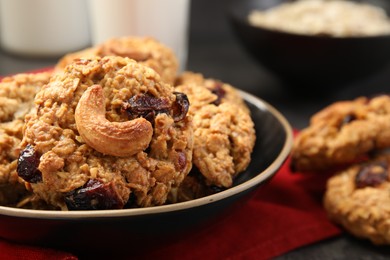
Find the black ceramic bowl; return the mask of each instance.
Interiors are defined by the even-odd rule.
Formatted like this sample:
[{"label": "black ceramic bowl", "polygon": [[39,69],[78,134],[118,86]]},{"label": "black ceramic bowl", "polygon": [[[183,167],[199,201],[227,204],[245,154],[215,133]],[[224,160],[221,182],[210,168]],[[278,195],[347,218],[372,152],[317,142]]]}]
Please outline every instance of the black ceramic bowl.
[{"label": "black ceramic bowl", "polygon": [[234,187],[216,194],[183,203],[145,208],[114,210],[88,211],[51,211],[20,209],[0,206],[0,237],[16,242],[47,246],[68,250],[82,254],[99,251],[114,252],[120,250],[132,250],[132,252],[145,250],[143,246],[150,247],[162,246],[166,243],[172,243],[176,239],[195,228],[200,228],[223,214],[223,210],[232,210],[248,197],[251,191],[259,188],[274,176],[289,154],[293,139],[291,127],[287,121],[277,110],[267,103],[245,92],[241,92],[251,111],[256,131],[257,138],[250,165],[234,182]]},{"label": "black ceramic bowl", "polygon": [[[285,82],[286,86],[294,85],[295,88],[312,91],[318,91],[317,87],[326,86],[325,91],[359,80],[376,72],[390,64],[390,35],[363,37],[352,37],[340,38],[325,36],[315,36],[301,35],[253,26],[248,21],[248,14],[253,10],[265,10],[285,2],[289,2],[293,0],[234,0],[230,2],[228,16],[234,32],[248,53],[270,72]],[[383,7],[390,16],[390,0],[354,0],[357,1]]]}]

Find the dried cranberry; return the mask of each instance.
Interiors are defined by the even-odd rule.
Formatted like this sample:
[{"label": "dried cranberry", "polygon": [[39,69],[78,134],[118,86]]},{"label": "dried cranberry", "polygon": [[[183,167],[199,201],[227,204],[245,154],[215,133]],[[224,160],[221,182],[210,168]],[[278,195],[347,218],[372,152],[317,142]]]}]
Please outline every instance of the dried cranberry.
[{"label": "dried cranberry", "polygon": [[220,105],[222,98],[226,95],[226,91],[223,88],[223,83],[219,82],[216,82],[214,85],[213,89],[211,90],[213,94],[214,94],[218,97],[217,98],[212,104],[216,105],[216,106]]},{"label": "dried cranberry", "polygon": [[185,153],[183,152],[178,152],[178,156],[176,164],[176,169],[181,172],[182,171],[186,168],[187,162],[187,157]]},{"label": "dried cranberry", "polygon": [[129,99],[126,103],[124,103],[123,107],[126,111],[131,119],[139,117],[143,117],[150,118],[150,116],[159,113],[168,113],[170,108],[170,101],[166,98],[157,98],[153,96],[146,94],[137,94]]},{"label": "dried cranberry", "polygon": [[375,187],[388,180],[388,174],[387,169],[388,167],[386,162],[377,162],[362,167],[358,173],[357,174],[355,179],[356,187],[358,188],[362,188],[370,186],[371,187]]},{"label": "dried cranberry", "polygon": [[154,121],[156,113],[154,111],[150,111],[146,113],[145,113],[142,117],[146,119],[148,121],[154,126]]},{"label": "dried cranberry", "polygon": [[176,100],[172,107],[172,116],[175,122],[177,122],[183,120],[186,116],[188,112],[190,104],[187,96],[183,93],[178,92],[174,92],[174,93],[176,96]]},{"label": "dried cranberry", "polygon": [[156,114],[162,113],[171,114],[175,122],[182,120],[186,115],[188,111],[189,106],[189,102],[187,96],[181,93],[175,92],[176,97],[176,101],[171,105],[169,99],[164,97],[160,98],[157,98],[148,94],[138,94],[132,97],[126,102],[123,104],[123,108],[127,113],[130,119],[141,117],[145,118],[153,124],[154,120]]},{"label": "dried cranberry", "polygon": [[33,183],[41,182],[42,180],[42,174],[38,169],[39,164],[40,160],[40,155],[37,153],[32,145],[28,144],[21,152],[18,159],[17,170],[18,176],[28,182]]},{"label": "dried cranberry", "polygon": [[104,183],[100,180],[94,179],[89,179],[85,185],[66,194],[65,198],[65,202],[69,210],[95,210],[116,209],[120,209],[124,206],[122,201],[119,197],[115,191],[115,186],[112,182]]}]

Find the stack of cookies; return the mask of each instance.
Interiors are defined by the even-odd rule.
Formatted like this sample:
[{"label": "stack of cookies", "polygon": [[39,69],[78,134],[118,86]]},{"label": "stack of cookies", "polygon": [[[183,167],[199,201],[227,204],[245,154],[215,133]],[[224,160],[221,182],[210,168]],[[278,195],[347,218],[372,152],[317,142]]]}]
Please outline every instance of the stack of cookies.
[{"label": "stack of cookies", "polygon": [[376,245],[390,244],[390,178],[390,156],[388,152],[390,145],[390,98],[387,94],[371,98],[361,97],[351,101],[343,101],[337,102],[325,108],[313,116],[309,126],[300,132],[295,141],[291,156],[291,170],[299,172],[337,172],[328,180],[324,199],[324,206],[331,220],[345,228],[349,232],[358,237],[369,239]]},{"label": "stack of cookies", "polygon": [[71,210],[99,210],[154,206],[196,199],[232,187],[234,178],[246,169],[249,164],[256,137],[253,122],[248,108],[236,89],[230,85],[214,79],[206,79],[200,74],[187,71],[180,75],[177,71],[179,65],[173,51],[152,38],[125,37],[112,39],[100,45],[66,55],[58,62],[53,71],[35,74],[22,74],[4,78],[0,83],[0,145],[2,151],[0,165],[0,205],[38,209]]}]

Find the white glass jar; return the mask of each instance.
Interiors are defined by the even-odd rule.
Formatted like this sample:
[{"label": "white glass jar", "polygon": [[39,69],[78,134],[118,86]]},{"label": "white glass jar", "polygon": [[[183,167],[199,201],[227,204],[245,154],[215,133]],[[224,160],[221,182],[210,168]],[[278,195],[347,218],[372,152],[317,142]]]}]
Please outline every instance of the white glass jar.
[{"label": "white glass jar", "polygon": [[101,43],[112,37],[131,36],[151,36],[155,38],[172,49],[178,57],[181,69],[183,71],[187,59],[190,0],[93,0],[89,0],[91,33],[92,43],[97,44]]},{"label": "white glass jar", "polygon": [[1,46],[5,51],[16,54],[25,56],[42,57],[58,57],[66,53],[82,49],[90,45],[89,21],[87,8],[87,4],[85,0],[0,0],[0,30],[1,34],[0,39]]}]

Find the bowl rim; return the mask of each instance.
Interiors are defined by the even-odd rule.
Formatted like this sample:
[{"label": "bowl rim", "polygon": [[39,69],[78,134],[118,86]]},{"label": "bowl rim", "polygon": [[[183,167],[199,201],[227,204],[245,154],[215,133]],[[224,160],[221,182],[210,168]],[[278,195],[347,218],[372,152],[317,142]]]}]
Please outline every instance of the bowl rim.
[{"label": "bowl rim", "polygon": [[260,109],[269,111],[281,124],[285,132],[286,136],[283,146],[280,152],[273,162],[265,169],[253,178],[238,185],[218,193],[189,201],[172,204],[142,208],[121,209],[109,210],[99,210],[95,211],[91,210],[71,211],[40,210],[15,208],[6,206],[0,206],[0,215],[12,217],[28,218],[33,219],[65,219],[69,220],[86,219],[111,218],[127,217],[165,213],[179,211],[202,206],[207,204],[216,202],[240,193],[251,188],[273,176],[286,160],[292,148],[293,140],[293,134],[292,127],[284,116],[270,104],[258,97],[241,90],[237,90],[244,99]]},{"label": "bowl rim", "polygon": [[[390,39],[390,34],[369,35],[361,36],[334,37],[330,35],[313,35],[301,33],[295,33],[283,30],[279,30],[274,28],[269,28],[265,26],[254,25],[250,23],[247,17],[251,11],[258,10],[253,8],[249,10],[246,5],[245,8],[246,14],[245,18],[240,12],[239,14],[237,7],[238,5],[252,2],[257,0],[231,0],[229,4],[228,10],[228,14],[230,18],[234,20],[238,23],[244,24],[244,25],[253,29],[253,30],[257,30],[281,35],[285,35],[291,37],[314,39],[323,40],[335,41],[356,40],[360,40],[383,39]],[[389,18],[390,20],[390,16],[388,14]]]}]

